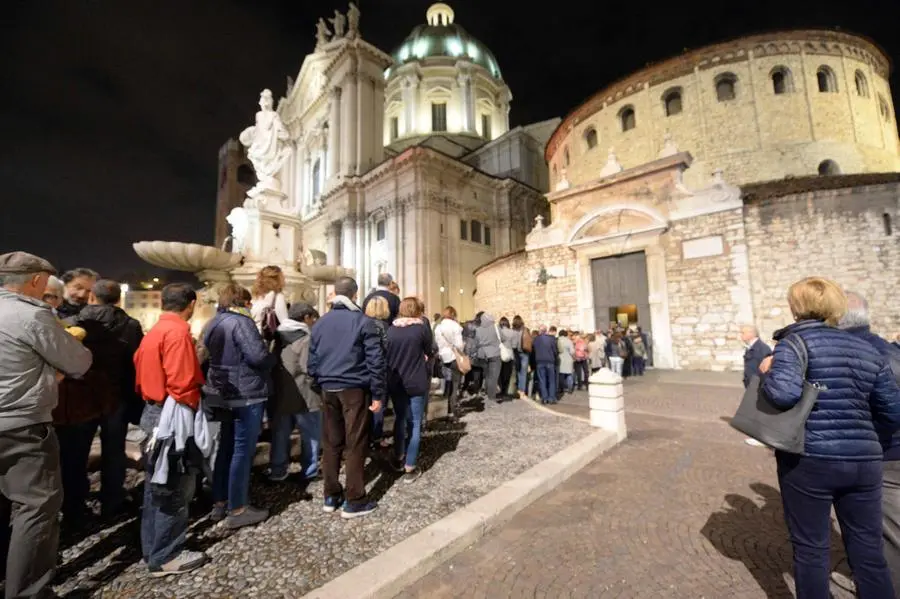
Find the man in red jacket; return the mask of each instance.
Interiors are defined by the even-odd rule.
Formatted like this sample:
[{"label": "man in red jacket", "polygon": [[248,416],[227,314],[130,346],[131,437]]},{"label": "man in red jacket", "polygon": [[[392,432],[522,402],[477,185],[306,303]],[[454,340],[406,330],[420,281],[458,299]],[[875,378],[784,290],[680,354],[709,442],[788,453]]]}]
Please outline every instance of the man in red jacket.
[{"label": "man in red jacket", "polygon": [[[188,323],[193,314],[196,302],[196,294],[189,284],[168,284],[162,291],[162,314],[158,322],[145,336],[134,358],[136,371],[136,390],[146,403],[140,425],[151,440],[158,425],[164,404],[168,396],[195,411],[200,407],[200,389],[204,381]],[[149,481],[153,473],[152,449],[148,447],[145,452],[147,470],[141,532],[143,557],[151,573],[155,576],[177,575],[194,570],[207,562],[208,558],[204,553],[183,550],[188,525],[188,508],[195,491],[196,475],[185,474],[171,494],[163,498],[153,495]]]}]

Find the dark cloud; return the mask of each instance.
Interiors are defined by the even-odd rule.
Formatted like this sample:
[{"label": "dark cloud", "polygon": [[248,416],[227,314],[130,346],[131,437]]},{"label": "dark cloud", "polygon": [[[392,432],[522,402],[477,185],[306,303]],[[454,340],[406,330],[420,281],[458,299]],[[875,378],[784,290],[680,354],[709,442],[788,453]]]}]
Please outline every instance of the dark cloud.
[{"label": "dark cloud", "polygon": [[[9,3],[0,34],[0,79],[5,83],[0,98],[0,128],[5,134],[0,150],[3,213],[0,225],[1,252],[20,247],[45,255],[63,267],[87,265],[111,274],[147,270],[129,247],[134,240],[163,238],[209,243],[212,239],[218,148],[252,121],[259,91],[266,86],[281,95],[287,75],[296,76],[305,54],[312,49],[316,19],[346,7],[346,2],[201,0],[146,2],[49,0]],[[535,4],[496,0],[451,0],[458,22],[491,48],[514,95],[511,121],[522,123],[563,115],[601,86],[651,62],[728,37],[757,31],[805,26],[840,27],[870,35],[896,57],[900,44],[894,30],[900,4],[881,0],[862,0],[854,3],[820,0],[811,13],[809,3],[763,0],[751,3],[665,2],[637,4],[587,1]],[[364,37],[388,52],[396,47],[414,26],[423,21],[428,0],[359,0]]]}]

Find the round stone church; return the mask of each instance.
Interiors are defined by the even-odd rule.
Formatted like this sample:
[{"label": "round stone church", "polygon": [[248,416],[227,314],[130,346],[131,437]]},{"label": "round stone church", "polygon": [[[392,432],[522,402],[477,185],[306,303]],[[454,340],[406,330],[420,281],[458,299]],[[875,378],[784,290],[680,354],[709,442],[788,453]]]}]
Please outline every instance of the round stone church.
[{"label": "round stone church", "polygon": [[564,119],[545,147],[551,178],[549,223],[538,217],[524,248],[500,257],[476,270],[476,307],[498,316],[520,314],[530,327],[546,324],[586,331],[607,328],[611,322],[627,322],[651,332],[656,367],[739,371],[744,353],[738,337],[741,324],[757,324],[764,339],[791,320],[785,298],[788,285],[804,276],[823,275],[868,297],[875,332],[893,339],[900,331],[900,310],[895,293],[900,264],[900,238],[896,233],[900,199],[900,144],[888,79],[891,62],[876,44],[862,37],[831,31],[790,31],[744,38],[704,48],[655,64],[601,90]]}]

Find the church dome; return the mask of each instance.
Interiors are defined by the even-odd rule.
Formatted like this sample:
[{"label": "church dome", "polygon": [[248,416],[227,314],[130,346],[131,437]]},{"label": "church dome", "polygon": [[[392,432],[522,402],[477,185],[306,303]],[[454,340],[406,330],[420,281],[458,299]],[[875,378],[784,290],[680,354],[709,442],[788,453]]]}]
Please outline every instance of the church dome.
[{"label": "church dome", "polygon": [[447,4],[438,3],[431,6],[426,13],[427,23],[415,27],[402,44],[393,54],[396,66],[433,58],[454,58],[467,60],[484,68],[494,77],[498,79],[502,78],[496,59],[490,50],[482,43],[473,37],[462,27],[454,22],[454,12]]}]

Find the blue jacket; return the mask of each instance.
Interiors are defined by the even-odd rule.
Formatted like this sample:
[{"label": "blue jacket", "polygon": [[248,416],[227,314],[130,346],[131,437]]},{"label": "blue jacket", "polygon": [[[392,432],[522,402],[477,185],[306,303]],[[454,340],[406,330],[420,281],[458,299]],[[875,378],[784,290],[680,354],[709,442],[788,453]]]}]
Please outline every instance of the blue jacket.
[{"label": "blue jacket", "polygon": [[383,400],[386,396],[386,362],[381,336],[375,322],[358,309],[352,310],[336,302],[332,310],[326,314],[312,327],[308,365],[308,373],[324,391],[348,389],[363,389],[371,392],[373,400]]},{"label": "blue jacket", "polygon": [[[818,458],[851,461],[882,460],[882,449],[876,424],[884,431],[892,433],[900,429],[900,391],[885,360],[871,344],[855,335],[826,325],[822,322],[805,320],[793,324],[775,333],[774,338],[779,341],[792,334],[798,335],[806,345],[808,354],[807,381],[821,385],[817,401],[806,423],[805,455]],[[777,343],[771,368],[762,381],[762,390],[768,399],[781,408],[788,409],[796,405],[801,396],[804,377],[797,354],[786,343]]]},{"label": "blue jacket", "polygon": [[[900,348],[877,335],[872,333],[869,326],[846,328],[845,330],[869,342],[882,356],[892,368],[892,372],[895,382],[900,381],[900,374],[897,370],[897,365],[900,365]],[[884,451],[884,459],[890,461],[900,460],[900,433],[890,434],[882,431],[882,444]]]},{"label": "blue jacket", "polygon": [[558,352],[558,343],[557,338],[543,332],[533,339],[532,344],[532,350],[535,357],[535,362],[539,364],[544,363],[549,363],[555,366],[557,362]]},{"label": "blue jacket", "polygon": [[764,358],[772,354],[772,350],[766,343],[759,339],[757,339],[752,346],[745,351],[744,356],[744,367],[743,384],[745,388],[748,386],[753,376],[759,374],[759,367]]},{"label": "blue jacket", "polygon": [[206,387],[215,391],[226,403],[239,404],[244,401],[253,400],[268,399],[271,389],[270,372],[277,362],[276,356],[270,354],[253,320],[250,316],[227,310],[220,309],[206,329],[204,344],[209,353],[209,362]]}]

